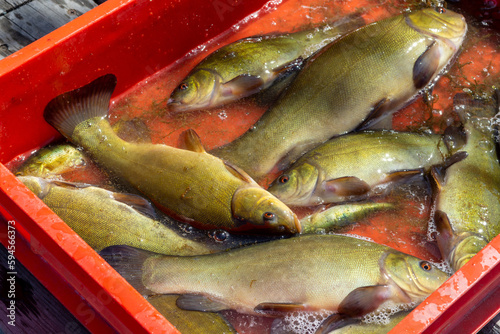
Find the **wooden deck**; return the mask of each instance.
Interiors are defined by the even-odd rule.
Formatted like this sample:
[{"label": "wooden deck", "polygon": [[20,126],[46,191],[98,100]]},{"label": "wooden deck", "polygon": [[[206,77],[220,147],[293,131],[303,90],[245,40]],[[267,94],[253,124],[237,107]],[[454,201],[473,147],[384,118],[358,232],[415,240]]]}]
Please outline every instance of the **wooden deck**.
[{"label": "wooden deck", "polygon": [[4,58],[77,17],[95,7],[104,1],[98,0],[0,0],[0,59]]}]

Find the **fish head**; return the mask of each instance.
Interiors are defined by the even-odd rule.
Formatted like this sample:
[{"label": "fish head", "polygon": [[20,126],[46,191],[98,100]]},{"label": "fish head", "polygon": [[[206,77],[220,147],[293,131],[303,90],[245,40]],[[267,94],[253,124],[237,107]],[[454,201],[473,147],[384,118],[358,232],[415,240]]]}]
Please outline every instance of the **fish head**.
[{"label": "fish head", "polygon": [[304,163],[287,171],[274,180],[268,190],[272,194],[288,205],[294,205],[301,206],[310,204],[311,198],[316,189],[318,182],[319,172],[316,167],[308,163]]},{"label": "fish head", "polygon": [[409,302],[421,301],[437,289],[443,283],[448,279],[448,274],[440,270],[429,262],[417,258],[403,253],[395,252],[387,252],[383,258],[381,268],[386,277],[395,284],[406,298],[402,298]]},{"label": "fish head", "polygon": [[467,31],[467,25],[465,19],[462,15],[447,9],[440,7],[435,8],[427,8],[409,13],[406,17],[406,20],[409,25],[415,29],[437,38],[450,41],[454,45],[455,51],[459,48],[462,43]]},{"label": "fish head", "polygon": [[231,205],[233,218],[242,228],[247,229],[250,223],[252,229],[261,229],[271,233],[280,234],[291,234],[300,233],[301,229],[300,223],[294,212],[278,199],[262,188],[255,186],[249,186],[238,189],[234,194]]},{"label": "fish head", "polygon": [[218,93],[221,80],[220,76],[213,71],[199,69],[186,77],[174,90],[169,98],[168,105],[169,109],[173,111],[181,111],[201,109],[210,107],[214,98]]}]

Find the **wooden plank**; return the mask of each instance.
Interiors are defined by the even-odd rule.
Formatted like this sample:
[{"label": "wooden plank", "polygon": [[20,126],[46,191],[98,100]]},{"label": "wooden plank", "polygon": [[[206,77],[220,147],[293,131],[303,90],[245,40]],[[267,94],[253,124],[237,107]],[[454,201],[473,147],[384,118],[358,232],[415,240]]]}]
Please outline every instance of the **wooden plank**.
[{"label": "wooden plank", "polygon": [[13,7],[18,7],[30,2],[32,0],[4,0],[8,3]]},{"label": "wooden plank", "polygon": [[47,13],[41,13],[28,5],[23,5],[25,6],[20,7],[15,10],[10,12],[5,15],[10,21],[21,28],[23,32],[35,39],[41,38],[48,33],[56,29],[58,26],[53,24],[51,18],[47,17]]},{"label": "wooden plank", "polygon": [[39,12],[44,14],[51,23],[57,27],[59,27],[69,22],[75,18],[97,6],[93,1],[85,0],[74,1],[70,0],[58,0],[53,2],[49,2],[46,0],[36,0],[29,3],[28,5]]},{"label": "wooden plank", "polygon": [[6,57],[16,51],[29,44],[35,40],[32,36],[30,36],[23,31],[20,27],[16,25],[3,15],[0,19],[0,59]]}]

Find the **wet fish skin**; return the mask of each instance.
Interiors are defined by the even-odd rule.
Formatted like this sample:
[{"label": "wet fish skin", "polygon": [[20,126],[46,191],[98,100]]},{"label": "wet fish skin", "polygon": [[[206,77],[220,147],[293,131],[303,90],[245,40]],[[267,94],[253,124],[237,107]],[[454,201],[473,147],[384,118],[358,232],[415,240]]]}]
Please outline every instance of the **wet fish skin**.
[{"label": "wet fish skin", "polygon": [[341,204],[316,212],[301,219],[302,231],[303,234],[312,233],[322,233],[339,230],[347,226],[355,223],[369,216],[377,213],[395,209],[396,205],[392,203],[387,203],[383,202],[379,203],[375,202],[366,202],[364,203],[357,203]]},{"label": "wet fish skin", "polygon": [[213,253],[217,250],[202,243],[193,241],[180,235],[159,220],[154,218],[156,215],[153,208],[149,202],[137,195],[112,192],[101,188],[82,184],[75,184],[58,181],[53,181],[31,176],[19,176],[18,178],[70,227],[95,250],[99,251],[111,245],[127,245],[163,254],[178,255],[193,255]]},{"label": "wet fish skin", "polygon": [[101,255],[142,294],[183,294],[176,303],[183,309],[214,311],[233,309],[241,313],[272,315],[299,310],[326,310],[337,311],[340,305],[346,310],[357,309],[351,316],[358,317],[382,307],[395,304],[405,304],[422,300],[447,279],[447,275],[426,262],[378,244],[345,236],[333,235],[305,235],[241,248],[222,253],[190,257],[175,257],[163,256],[126,247],[111,247],[102,251]]},{"label": "wet fish skin", "polygon": [[369,126],[369,121],[381,115],[388,115],[403,106],[427,85],[433,82],[458,51],[467,29],[464,17],[451,11],[440,14],[431,9],[424,9],[413,13],[400,15],[365,26],[343,37],[326,47],[316,56],[311,59],[276,104],[267,111],[251,129],[231,143],[210,152],[239,166],[255,179],[260,180],[279,163],[280,169],[287,166],[305,152],[334,136],[350,132],[362,125]]},{"label": "wet fish skin", "polygon": [[[110,98],[116,84],[116,77],[110,74],[101,77],[85,86],[58,96],[48,104],[44,112],[44,118],[73,143],[82,147],[102,166],[126,183],[139,191],[162,209],[176,218],[205,229],[223,229],[235,232],[245,231],[281,234],[292,234],[300,231],[300,225],[296,216],[287,206],[263,189],[244,172],[214,156],[206,153],[198,136],[192,131],[185,131],[184,136],[185,144],[190,149],[181,149],[159,144],[137,143],[126,142],[117,136],[111,127],[107,117]],[[247,206],[239,205],[244,200]],[[241,208],[244,212],[234,211]],[[250,216],[245,215],[250,212]]]},{"label": "wet fish skin", "polygon": [[438,173],[434,174],[438,192],[436,200],[436,213],[435,220],[439,233],[437,237],[438,245],[442,254],[449,262],[453,270],[458,270],[500,232],[500,166],[498,158],[495,137],[495,129],[491,118],[499,111],[496,99],[484,100],[475,100],[464,94],[457,94],[454,100],[455,109],[462,120],[467,139],[466,145],[461,150],[467,154],[463,159],[448,166],[444,172],[444,177]]},{"label": "wet fish skin", "polygon": [[187,311],[179,309],[176,305],[177,295],[158,295],[147,298],[148,302],[152,304],[161,314],[183,334],[197,334],[201,333],[208,334],[237,334],[236,330],[232,327],[222,315],[216,313],[206,312]]},{"label": "wet fish skin", "polygon": [[366,196],[375,186],[403,179],[407,175],[418,173],[422,170],[429,170],[431,166],[442,163],[449,154],[446,144],[440,135],[429,135],[405,132],[385,131],[366,131],[344,135],[334,138],[307,153],[275,180],[267,190],[288,205],[295,206],[306,206],[342,202]]},{"label": "wet fish skin", "polygon": [[303,60],[307,58],[322,47],[338,38],[342,35],[364,25],[364,20],[358,16],[349,16],[334,23],[313,29],[280,35],[267,35],[244,38],[220,48],[209,55],[197,65],[193,69],[171,94],[168,104],[169,109],[175,112],[211,108],[232,102],[268,88],[280,77],[285,76],[301,68]]},{"label": "wet fish skin", "polygon": [[87,157],[75,147],[69,144],[60,144],[46,147],[41,149],[27,159],[16,171],[16,175],[26,176],[30,175],[42,177],[53,177],[59,175],[85,167],[87,163]]}]

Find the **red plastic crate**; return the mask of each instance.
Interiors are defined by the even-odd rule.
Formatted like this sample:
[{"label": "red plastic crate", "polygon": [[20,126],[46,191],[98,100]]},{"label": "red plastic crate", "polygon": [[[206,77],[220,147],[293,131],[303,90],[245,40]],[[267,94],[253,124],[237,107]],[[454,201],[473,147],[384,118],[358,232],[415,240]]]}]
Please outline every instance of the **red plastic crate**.
[{"label": "red plastic crate", "polygon": [[[279,6],[279,2],[267,4],[265,0],[192,0],[174,1],[107,0],[107,2],[0,62],[0,168],[0,212],[7,220],[16,221],[16,257],[90,330],[95,332],[174,333],[178,332],[162,316],[77,235],[30,192],[2,165],[18,155],[45,145],[58,136],[57,132],[43,120],[42,113],[45,106],[52,98],[64,92],[83,85],[103,74],[112,73],[118,77],[118,86],[113,97],[115,98],[141,81],[176,61],[193,48],[217,36],[248,15],[267,6]],[[500,237],[496,237],[490,244],[399,324],[392,333],[458,333],[476,332],[500,310]],[[8,246],[7,226],[2,226],[0,236],[2,243]]]}]

